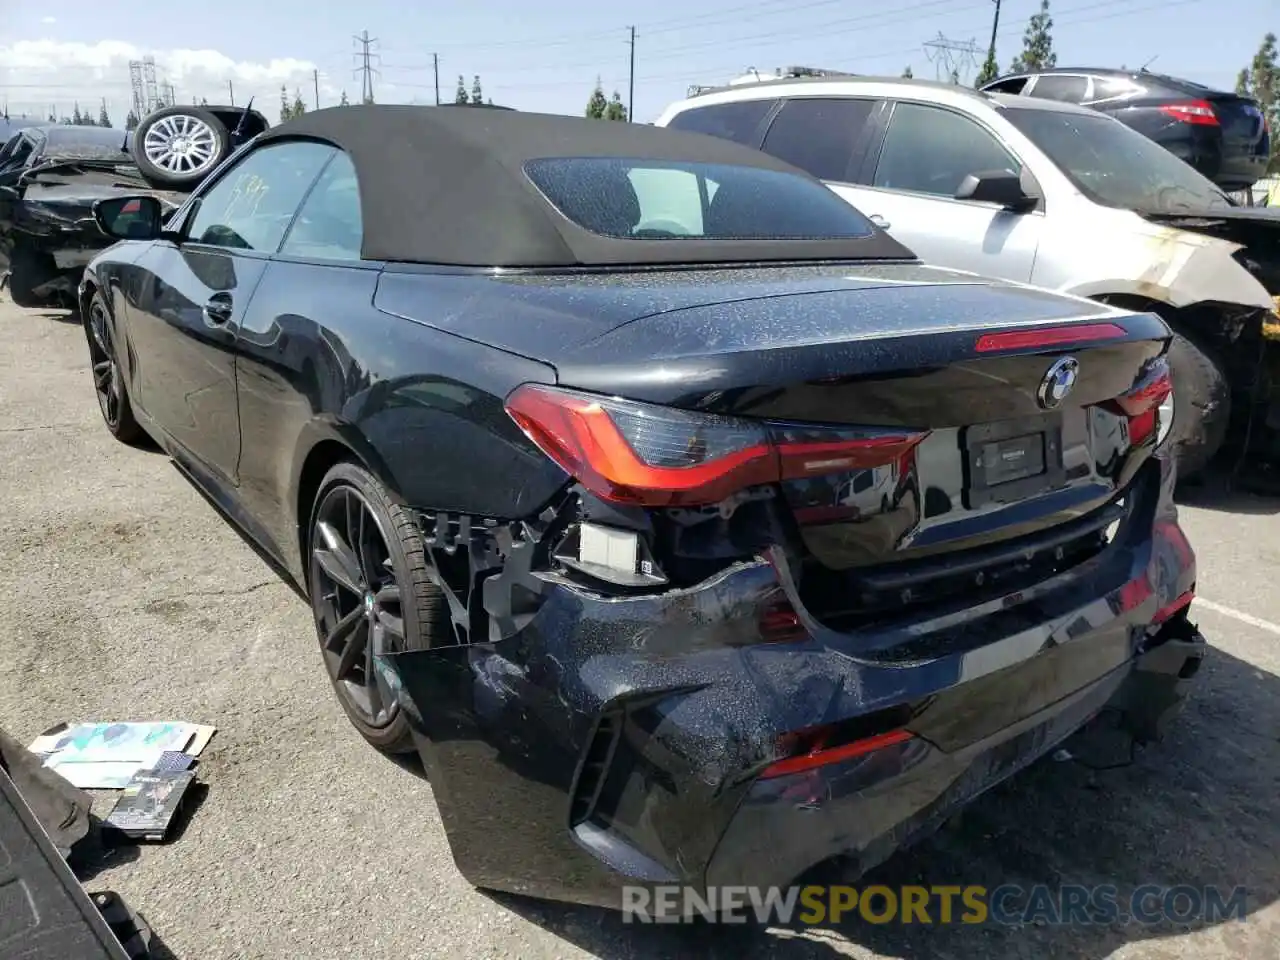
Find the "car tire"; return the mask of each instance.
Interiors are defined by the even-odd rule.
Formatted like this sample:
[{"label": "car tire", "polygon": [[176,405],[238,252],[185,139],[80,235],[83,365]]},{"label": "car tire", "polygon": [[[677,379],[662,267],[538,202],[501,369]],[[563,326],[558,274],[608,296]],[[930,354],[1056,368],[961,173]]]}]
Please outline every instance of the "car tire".
[{"label": "car tire", "polygon": [[[388,650],[420,650],[456,643],[447,598],[428,573],[430,561],[422,534],[412,515],[394,501],[383,484],[366,469],[351,461],[335,465],[322,480],[311,510],[307,542],[308,588],[322,657],[340,703],[354,727],[375,748],[390,755],[411,752],[414,746],[408,720],[385,679],[373,668],[369,648]],[[363,641],[364,651],[350,654]],[[350,636],[339,636],[344,624]]]},{"label": "car tire", "polygon": [[133,133],[132,150],[135,163],[143,177],[155,188],[189,190],[194,188],[234,151],[232,137],[225,124],[212,111],[198,107],[175,106],[160,109],[144,118]]},{"label": "car tire", "polygon": [[1231,396],[1227,377],[1220,362],[1205,348],[1180,333],[1175,332],[1167,355],[1174,391],[1174,419],[1167,443],[1177,462],[1180,480],[1194,479],[1203,473],[1225,442],[1231,414]]},{"label": "car tire", "polygon": [[91,374],[104,423],[115,438],[123,443],[135,445],[144,439],[146,433],[135,417],[120,365],[110,321],[109,309],[100,291],[95,291],[87,314],[81,318],[89,349]]}]

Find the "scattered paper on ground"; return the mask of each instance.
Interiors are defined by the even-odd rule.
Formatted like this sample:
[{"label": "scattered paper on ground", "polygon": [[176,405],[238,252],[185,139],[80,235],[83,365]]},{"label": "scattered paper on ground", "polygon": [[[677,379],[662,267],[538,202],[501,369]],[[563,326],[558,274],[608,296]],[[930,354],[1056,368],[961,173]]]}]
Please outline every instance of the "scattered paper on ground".
[{"label": "scattered paper on ground", "polygon": [[178,751],[197,757],[216,731],[213,726],[171,721],[158,722],[88,723],[54,729],[37,738],[28,749],[43,758],[44,765],[81,789],[123,789],[138,771],[156,767],[165,752]]}]

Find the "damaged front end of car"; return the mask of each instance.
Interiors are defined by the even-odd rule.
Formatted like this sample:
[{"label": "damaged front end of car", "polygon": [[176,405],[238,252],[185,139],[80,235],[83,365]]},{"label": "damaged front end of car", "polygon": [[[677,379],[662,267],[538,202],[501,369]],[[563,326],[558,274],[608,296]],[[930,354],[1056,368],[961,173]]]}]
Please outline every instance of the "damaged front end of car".
[{"label": "damaged front end of car", "polygon": [[[8,295],[18,306],[75,308],[76,292],[85,266],[99,252],[117,242],[103,233],[94,218],[94,204],[105,198],[148,191],[109,169],[96,170],[77,163],[73,169],[51,164],[28,175],[13,186],[0,186],[0,272],[5,273]],[[177,198],[160,197],[167,210],[177,209]]]}]

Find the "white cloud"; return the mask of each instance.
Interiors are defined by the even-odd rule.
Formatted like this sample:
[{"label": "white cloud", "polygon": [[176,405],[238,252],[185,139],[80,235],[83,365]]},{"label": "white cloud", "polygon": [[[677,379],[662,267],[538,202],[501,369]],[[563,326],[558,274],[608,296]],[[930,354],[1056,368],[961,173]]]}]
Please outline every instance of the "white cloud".
[{"label": "white cloud", "polygon": [[53,16],[43,16],[40,21],[43,24],[48,25],[57,24],[57,18]]},{"label": "white cloud", "polygon": [[[113,122],[121,126],[132,102],[129,62],[153,56],[156,79],[163,93],[165,83],[172,84],[176,101],[182,103],[205,98],[209,103],[227,104],[233,88],[235,104],[243,105],[253,96],[255,105],[272,123],[278,119],[281,85],[291,94],[299,90],[310,109],[314,102],[313,62],[290,58],[265,62],[241,61],[212,49],[145,50],[123,41],[105,40],[92,44],[33,39],[0,46],[0,91],[7,97],[11,116],[24,112],[43,116],[53,108],[68,115],[77,102],[82,109],[97,109],[104,97]],[[345,76],[335,85],[321,72],[319,79],[321,106],[334,105],[349,82]]]}]

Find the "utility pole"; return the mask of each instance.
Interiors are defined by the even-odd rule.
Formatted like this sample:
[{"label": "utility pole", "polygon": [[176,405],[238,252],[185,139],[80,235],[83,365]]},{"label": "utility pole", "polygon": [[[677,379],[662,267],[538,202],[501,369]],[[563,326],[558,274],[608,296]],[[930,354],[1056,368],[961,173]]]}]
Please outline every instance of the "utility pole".
[{"label": "utility pole", "polygon": [[994,11],[992,31],[988,54],[988,59],[995,63],[996,49],[996,43],[1000,14],[1001,4],[1001,0],[994,0]]},{"label": "utility pole", "polygon": [[370,49],[372,45],[378,42],[376,38],[370,38],[366,29],[362,34],[353,38],[360,45],[361,49],[356,55],[360,64],[354,72],[361,76],[362,84],[361,102],[367,104],[372,103],[374,95],[373,84],[373,79],[377,71],[372,65],[372,57]]},{"label": "utility pole", "polygon": [[231,106],[235,106],[234,94],[233,81],[228,79],[229,102]]},{"label": "utility pole", "polygon": [[439,72],[438,55],[439,54],[433,53],[433,66],[435,86],[435,104],[440,106]]},{"label": "utility pole", "polygon": [[627,109],[627,114],[628,122],[634,122],[633,110],[634,98],[635,74],[635,39],[636,35],[634,26],[629,26],[629,32],[630,36],[629,40],[630,52],[629,83],[629,89]]},{"label": "utility pole", "polygon": [[319,110],[320,106],[319,99],[318,69],[313,69],[313,75],[314,97],[315,109]]}]

